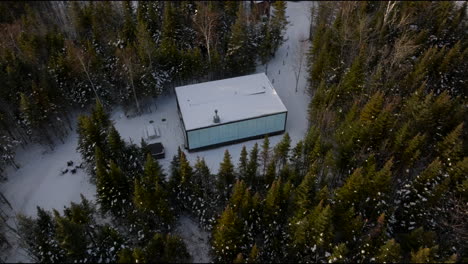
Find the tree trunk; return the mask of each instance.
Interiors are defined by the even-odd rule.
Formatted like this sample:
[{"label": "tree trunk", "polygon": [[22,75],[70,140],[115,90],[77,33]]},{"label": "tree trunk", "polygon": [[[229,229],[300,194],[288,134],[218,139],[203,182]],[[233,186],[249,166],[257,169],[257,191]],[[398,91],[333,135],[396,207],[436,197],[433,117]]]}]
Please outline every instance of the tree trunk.
[{"label": "tree trunk", "polygon": [[102,102],[99,97],[95,88],[94,84],[91,79],[88,72],[86,67],[81,57],[78,55],[79,60],[83,68],[84,72],[85,72],[89,82],[90,82],[92,88],[95,94],[98,101],[102,104]]},{"label": "tree trunk", "polygon": [[134,98],[136,105],[138,114],[141,114],[141,111],[139,103],[137,98],[136,91],[134,86],[133,77],[132,69],[129,63],[129,68],[130,80],[133,92]]}]

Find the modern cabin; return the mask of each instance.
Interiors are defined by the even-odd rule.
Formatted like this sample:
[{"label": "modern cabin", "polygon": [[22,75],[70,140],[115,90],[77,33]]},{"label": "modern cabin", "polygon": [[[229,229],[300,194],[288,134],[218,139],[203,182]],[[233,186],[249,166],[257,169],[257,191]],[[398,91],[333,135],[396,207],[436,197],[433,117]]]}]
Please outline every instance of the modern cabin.
[{"label": "modern cabin", "polygon": [[189,151],[198,150],[239,142],[262,137],[267,134],[271,135],[280,134],[285,131],[287,118],[287,110],[267,76],[263,73],[214,81],[182,86],[175,88],[178,108],[183,130],[185,146]]}]

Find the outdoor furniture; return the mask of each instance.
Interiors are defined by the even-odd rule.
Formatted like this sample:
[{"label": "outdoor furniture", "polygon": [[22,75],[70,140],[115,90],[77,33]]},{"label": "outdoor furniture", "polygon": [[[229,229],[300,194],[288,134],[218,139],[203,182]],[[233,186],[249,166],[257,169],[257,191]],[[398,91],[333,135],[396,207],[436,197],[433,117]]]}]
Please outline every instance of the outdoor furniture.
[{"label": "outdoor furniture", "polygon": [[154,125],[150,124],[145,127],[145,135],[147,139],[152,139],[159,138],[161,136],[159,128],[155,127]]},{"label": "outdoor furniture", "polygon": [[151,154],[155,159],[161,159],[165,158],[165,150],[163,145],[161,144],[163,143],[157,142],[159,143],[155,143],[147,145],[147,147]]}]

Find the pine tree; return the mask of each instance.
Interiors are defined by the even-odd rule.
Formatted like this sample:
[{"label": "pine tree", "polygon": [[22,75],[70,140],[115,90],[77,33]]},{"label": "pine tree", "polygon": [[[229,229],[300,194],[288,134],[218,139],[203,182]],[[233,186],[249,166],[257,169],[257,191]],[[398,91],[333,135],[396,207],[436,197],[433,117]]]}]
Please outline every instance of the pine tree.
[{"label": "pine tree", "polygon": [[418,159],[421,154],[421,149],[420,149],[425,143],[427,136],[424,134],[419,133],[413,137],[406,145],[406,147],[403,152],[401,156],[402,161],[406,164],[404,165],[410,166]]},{"label": "pine tree", "polygon": [[278,162],[280,164],[278,164],[280,168],[285,165],[289,158],[290,145],[291,141],[288,132],[286,132],[283,137],[281,141],[275,146],[274,150],[275,158]]},{"label": "pine tree", "polygon": [[243,180],[246,178],[247,174],[248,154],[245,145],[242,148],[240,155],[238,166],[238,179]]},{"label": "pine tree", "polygon": [[98,245],[97,251],[93,257],[97,260],[102,259],[109,259],[109,261],[116,262],[119,260],[119,255],[117,252],[118,249],[123,247],[124,242],[124,238],[117,230],[110,226],[107,224],[99,227],[94,241],[95,245]]},{"label": "pine tree", "polygon": [[255,142],[254,146],[251,151],[249,156],[249,160],[247,168],[247,172],[246,181],[249,186],[256,186],[258,166],[258,144],[256,143]]},{"label": "pine tree", "polygon": [[331,263],[336,262],[341,263],[346,261],[346,255],[348,252],[348,250],[345,243],[341,243],[337,245],[333,248],[333,250],[331,256],[328,257],[328,263]]},{"label": "pine tree", "polygon": [[382,108],[383,104],[383,94],[379,91],[373,95],[367,103],[362,110],[360,114],[360,120],[364,125],[368,125],[374,122]]},{"label": "pine tree", "polygon": [[103,154],[99,147],[95,146],[95,153],[96,175],[96,187],[98,196],[98,200],[104,213],[110,209],[111,205],[112,195],[111,190],[113,185],[112,180],[107,170],[106,166],[106,162],[104,158]]},{"label": "pine tree", "polygon": [[65,250],[68,262],[83,261],[86,256],[86,251],[88,242],[85,235],[85,231],[83,225],[74,222],[70,220],[65,217],[60,216],[59,211],[54,210],[54,217],[56,225],[56,236],[61,248]]},{"label": "pine tree", "polygon": [[461,123],[451,132],[437,145],[438,151],[443,159],[444,163],[448,165],[448,164],[455,163],[463,158],[463,141],[462,137],[463,127],[463,123]]},{"label": "pine tree", "polygon": [[139,181],[139,179],[135,179],[133,194],[133,200],[136,208],[147,214],[148,220],[146,220],[151,226],[162,227],[172,224],[173,220],[173,212],[169,204],[169,195],[165,188],[166,188],[164,180],[165,174],[156,159],[155,161],[150,154],[147,154],[147,159],[144,168],[143,175]]},{"label": "pine tree", "polygon": [[415,252],[411,252],[411,263],[428,263],[435,262],[435,257],[434,255],[436,254],[437,248],[420,248],[419,250]]},{"label": "pine tree", "polygon": [[233,187],[232,194],[229,201],[230,206],[233,210],[237,212],[240,210],[242,202],[243,202],[244,195],[247,190],[247,187],[244,181],[237,180]]},{"label": "pine tree", "polygon": [[178,146],[177,155],[174,155],[173,159],[171,162],[171,175],[169,183],[169,184],[173,190],[175,188],[180,184],[181,181],[180,170],[180,159],[182,152],[182,150]]},{"label": "pine tree", "polygon": [[235,257],[237,253],[240,248],[239,241],[241,234],[239,219],[233,210],[228,205],[222,214],[216,225],[213,230],[213,247],[217,256],[218,261],[225,262],[231,262]]},{"label": "pine tree", "polygon": [[228,194],[231,187],[234,183],[235,178],[234,173],[234,167],[231,161],[231,157],[228,150],[225,150],[224,155],[223,161],[220,163],[220,167],[218,173],[218,181],[217,185],[219,193],[222,194],[225,199],[228,197]]},{"label": "pine tree", "polygon": [[251,250],[249,254],[248,263],[258,263],[259,261],[259,250],[256,244],[255,243]]},{"label": "pine tree", "polygon": [[107,139],[109,152],[109,156],[114,159],[118,161],[120,161],[123,153],[124,152],[125,144],[123,140],[121,139],[120,135],[113,125],[111,125],[108,134]]},{"label": "pine tree", "polygon": [[266,173],[264,179],[265,185],[270,186],[276,178],[276,163],[273,159],[269,164],[267,168]]},{"label": "pine tree", "polygon": [[343,76],[342,83],[340,86],[341,94],[342,94],[340,102],[344,102],[345,98],[350,98],[353,94],[361,91],[363,87],[364,77],[364,69],[363,69],[365,62],[365,49],[363,46],[360,53],[354,60],[348,72]]},{"label": "pine tree", "polygon": [[262,150],[260,156],[260,161],[262,168],[262,176],[265,176],[268,165],[270,152],[270,144],[269,140],[268,135],[266,135],[263,141],[262,146]]},{"label": "pine tree", "polygon": [[162,59],[162,62],[168,69],[173,66],[177,65],[178,61],[178,55],[176,37],[176,30],[177,24],[175,10],[172,3],[166,2],[164,5],[164,13],[162,26],[161,33],[161,43],[159,48],[160,54],[159,58]]},{"label": "pine tree", "polygon": [[304,153],[304,145],[302,140],[299,140],[299,141],[293,149],[291,154],[290,161],[292,165],[294,173],[298,174],[299,178],[299,180],[304,176],[306,167],[306,161]]},{"label": "pine tree", "polygon": [[109,169],[108,176],[111,181],[110,200],[110,211],[117,216],[121,216],[125,213],[130,192],[130,185],[126,177],[121,169],[117,165],[113,160],[110,160],[109,165]]},{"label": "pine tree", "polygon": [[133,14],[133,10],[132,5],[130,1],[124,1],[122,4],[122,8],[124,11],[124,24],[123,24],[121,36],[124,41],[127,45],[135,40],[135,33],[136,29],[135,28],[135,24]]},{"label": "pine tree", "polygon": [[287,3],[284,1],[276,1],[272,4],[274,9],[270,23],[271,30],[272,48],[274,52],[279,48],[284,41],[284,32],[288,23],[286,15],[286,9]]},{"label": "pine tree", "polygon": [[249,40],[249,35],[247,19],[244,8],[241,4],[237,12],[237,17],[236,21],[232,27],[231,35],[229,39],[229,43],[227,52],[226,57],[226,61],[228,70],[231,75],[236,76],[253,72],[255,67],[255,61],[256,57],[251,55],[252,45],[250,38]]},{"label": "pine tree", "polygon": [[132,254],[132,251],[128,248],[124,248],[120,250],[118,254],[118,259],[117,263],[131,263],[135,262],[135,260]]},{"label": "pine tree", "polygon": [[202,159],[197,158],[197,160],[194,166],[193,180],[194,186],[198,191],[196,196],[203,198],[204,202],[209,202],[210,197],[214,197],[215,189],[213,178],[209,169],[203,157]]},{"label": "pine tree", "polygon": [[385,244],[381,246],[375,258],[377,262],[384,263],[396,263],[401,261],[400,245],[393,239],[389,240],[385,243]]},{"label": "pine tree", "polygon": [[161,167],[158,161],[153,158],[151,154],[147,154],[146,158],[146,162],[144,168],[144,175],[143,180],[145,184],[149,186],[153,185],[157,183],[159,184],[163,184],[165,177],[165,176]]},{"label": "pine tree", "polygon": [[168,234],[166,236],[164,248],[164,252],[162,262],[173,263],[182,263],[187,262],[190,258],[190,254],[189,254],[185,245],[183,241],[180,237]]},{"label": "pine tree", "polygon": [[181,179],[180,183],[183,185],[186,185],[190,183],[193,171],[188,161],[184,152],[181,152],[180,155],[180,175]]},{"label": "pine tree", "polygon": [[313,208],[314,199],[316,195],[317,177],[316,172],[311,168],[305,176],[301,183],[296,190],[296,202],[298,209],[298,214],[301,215],[309,210]]},{"label": "pine tree", "polygon": [[39,207],[37,207],[37,217],[35,220],[20,214],[18,217],[18,221],[19,225],[18,232],[22,240],[22,246],[28,249],[32,253],[34,258],[39,262],[46,262],[65,261],[65,252],[61,249],[56,237],[56,227],[54,219],[50,213]]},{"label": "pine tree", "polygon": [[[292,244],[299,257],[302,258],[315,259],[306,256],[313,256],[318,253],[314,252],[316,247],[318,252],[323,252],[329,248],[333,232],[333,227],[331,219],[332,213],[330,206],[323,206],[323,203],[319,203],[311,212],[298,219],[294,219],[291,225]],[[315,246],[308,246],[313,245]]]},{"label": "pine tree", "polygon": [[259,56],[261,63],[265,65],[268,62],[272,55],[273,46],[272,45],[272,35],[269,24],[268,22],[263,22],[262,26],[261,27],[261,36],[262,36],[259,48]]},{"label": "pine tree", "polygon": [[[139,17],[138,22],[136,29],[137,51],[139,58],[148,68],[151,72],[156,50],[156,46],[146,23],[144,19]],[[138,6],[145,4],[145,2],[141,2]]]}]

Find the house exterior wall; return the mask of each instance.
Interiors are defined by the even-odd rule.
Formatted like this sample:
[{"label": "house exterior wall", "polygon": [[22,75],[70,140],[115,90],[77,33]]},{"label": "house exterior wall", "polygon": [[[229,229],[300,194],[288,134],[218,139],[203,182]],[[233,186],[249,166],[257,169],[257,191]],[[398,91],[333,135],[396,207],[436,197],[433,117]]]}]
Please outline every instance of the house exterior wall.
[{"label": "house exterior wall", "polygon": [[274,134],[284,131],[287,117],[287,112],[284,112],[271,115],[250,119],[224,124],[210,127],[187,131],[188,150],[192,150],[225,143],[239,141],[250,138],[267,134]]}]

